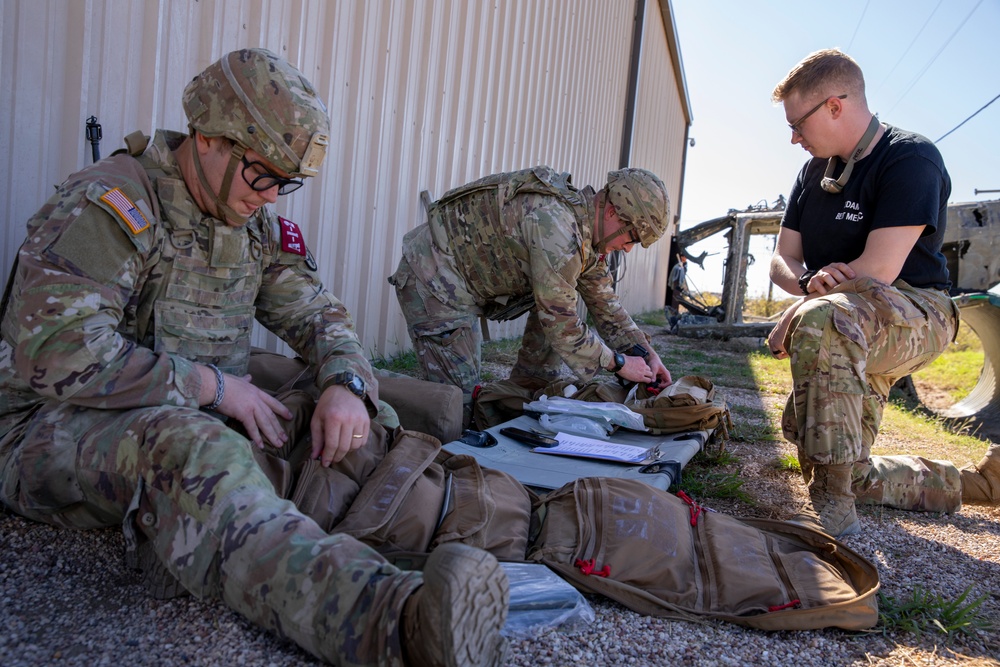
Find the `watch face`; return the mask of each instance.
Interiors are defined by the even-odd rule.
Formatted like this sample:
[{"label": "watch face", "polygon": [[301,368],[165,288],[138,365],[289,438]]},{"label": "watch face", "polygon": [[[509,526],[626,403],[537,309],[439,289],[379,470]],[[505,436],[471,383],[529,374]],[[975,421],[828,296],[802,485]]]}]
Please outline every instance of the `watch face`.
[{"label": "watch face", "polygon": [[616,353],[614,357],[615,368],[615,372],[620,371],[624,367],[625,363],[625,356],[621,353]]},{"label": "watch face", "polygon": [[345,372],[337,375],[334,380],[335,384],[342,384],[358,397],[364,397],[366,393],[366,386],[364,381],[361,377],[349,372]]}]

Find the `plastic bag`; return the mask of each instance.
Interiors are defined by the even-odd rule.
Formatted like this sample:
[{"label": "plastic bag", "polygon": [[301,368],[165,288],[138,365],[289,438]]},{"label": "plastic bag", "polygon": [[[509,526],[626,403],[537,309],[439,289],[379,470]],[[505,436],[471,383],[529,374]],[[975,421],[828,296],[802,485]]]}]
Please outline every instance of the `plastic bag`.
[{"label": "plastic bag", "polygon": [[554,432],[559,432],[603,440],[607,440],[609,435],[614,431],[614,425],[604,418],[596,418],[579,415],[566,414],[560,415],[542,414],[538,419],[542,427]]},{"label": "plastic bag", "polygon": [[529,403],[525,403],[523,407],[526,412],[533,412],[541,414],[572,414],[605,419],[609,422],[629,429],[643,432],[647,430],[642,416],[620,403],[608,402],[596,402],[582,401],[555,396],[551,397],[542,396],[538,399]]},{"label": "plastic bag", "polygon": [[510,601],[508,619],[500,634],[512,639],[533,639],[550,630],[557,629],[561,632],[571,634],[581,631],[594,622],[596,617],[594,610],[580,592],[545,565],[530,563],[501,563],[508,577],[510,589]]}]

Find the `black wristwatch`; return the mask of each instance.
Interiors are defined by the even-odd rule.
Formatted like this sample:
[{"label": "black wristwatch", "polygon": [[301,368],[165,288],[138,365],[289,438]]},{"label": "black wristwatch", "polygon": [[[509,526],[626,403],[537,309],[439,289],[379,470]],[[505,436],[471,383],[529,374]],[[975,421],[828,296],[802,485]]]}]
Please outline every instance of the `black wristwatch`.
[{"label": "black wristwatch", "polygon": [[817,270],[806,270],[798,279],[798,283],[799,287],[803,294],[808,296],[809,292],[808,287],[809,282],[813,276],[817,273]]},{"label": "black wristwatch", "polygon": [[625,364],[625,356],[619,352],[614,352],[614,366],[612,370],[613,373],[617,373],[622,370]]},{"label": "black wristwatch", "polygon": [[352,393],[362,399],[366,396],[366,385],[363,379],[359,376],[351,372],[341,372],[334,376],[332,382],[336,385],[343,385]]}]

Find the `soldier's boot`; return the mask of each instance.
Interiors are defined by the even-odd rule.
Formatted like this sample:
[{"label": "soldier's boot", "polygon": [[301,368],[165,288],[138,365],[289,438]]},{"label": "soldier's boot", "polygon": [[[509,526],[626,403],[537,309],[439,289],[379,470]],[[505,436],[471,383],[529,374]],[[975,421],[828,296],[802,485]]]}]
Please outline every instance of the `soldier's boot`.
[{"label": "soldier's boot", "polygon": [[191,595],[183,586],[169,571],[156,554],[152,542],[145,540],[133,551],[126,552],[126,565],[140,574],[140,583],[153,599],[164,600]]},{"label": "soldier's boot", "polygon": [[504,663],[508,641],[499,634],[506,621],[509,601],[509,589],[506,575],[494,556],[483,550],[459,543],[449,543],[436,548],[429,557],[423,572],[424,584],[407,600],[403,614],[403,649],[408,663],[420,667],[440,666],[457,667],[499,666]]},{"label": "soldier's boot", "polygon": [[1000,444],[991,444],[982,460],[976,466],[968,465],[960,469],[962,488],[962,502],[1000,503]]},{"label": "soldier's boot", "polygon": [[835,537],[850,535],[860,532],[860,524],[857,517],[854,500],[855,496],[851,490],[851,474],[854,464],[840,464],[836,465],[811,465],[811,478],[808,482],[808,491],[810,498],[811,508],[806,508],[790,519],[790,521],[816,529]]}]

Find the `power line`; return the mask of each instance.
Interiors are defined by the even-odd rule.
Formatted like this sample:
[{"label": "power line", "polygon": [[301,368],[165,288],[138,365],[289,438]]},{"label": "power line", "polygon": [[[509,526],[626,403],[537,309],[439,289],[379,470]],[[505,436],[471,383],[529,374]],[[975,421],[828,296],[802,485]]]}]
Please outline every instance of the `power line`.
[{"label": "power line", "polygon": [[887,115],[891,113],[899,103],[910,91],[917,82],[937,59],[943,51],[950,43],[981,4],[984,0],[980,0],[975,6],[929,61],[911,82],[907,88],[894,105],[888,110]]},{"label": "power line", "polygon": [[867,11],[870,1],[868,0],[856,26],[853,34],[847,48],[847,52],[849,53],[853,45],[854,40],[863,21],[863,19]]},{"label": "power line", "polygon": [[960,123],[954,128],[943,135],[934,142],[936,144],[959,128],[989,106],[998,99],[1000,99],[1000,94],[999,94],[982,107]]},{"label": "power line", "polygon": [[928,16],[923,25],[913,38],[904,52],[890,70],[879,86],[881,89],[889,79],[894,71],[905,58],[927,26],[938,9],[945,0],[939,0],[938,4]]}]

